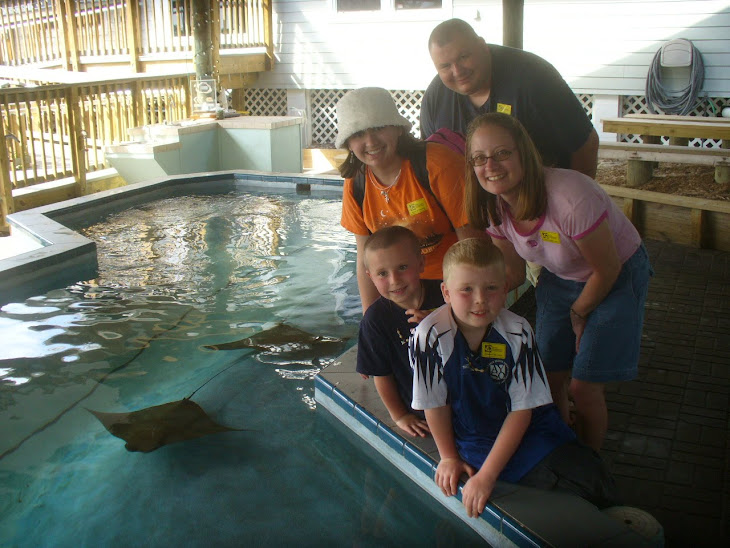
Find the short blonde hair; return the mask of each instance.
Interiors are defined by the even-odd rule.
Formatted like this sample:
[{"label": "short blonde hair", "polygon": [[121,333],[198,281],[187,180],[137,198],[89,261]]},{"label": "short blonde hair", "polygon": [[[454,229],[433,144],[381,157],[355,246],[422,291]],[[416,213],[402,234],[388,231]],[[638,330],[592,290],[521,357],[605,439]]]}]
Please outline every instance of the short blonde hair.
[{"label": "short blonde hair", "polygon": [[491,267],[497,267],[503,276],[506,276],[504,257],[501,252],[493,243],[486,239],[482,238],[468,238],[470,239],[461,240],[452,245],[446,253],[444,257],[442,266],[443,272],[444,282],[447,282],[453,268],[458,265],[467,265],[480,268]]}]

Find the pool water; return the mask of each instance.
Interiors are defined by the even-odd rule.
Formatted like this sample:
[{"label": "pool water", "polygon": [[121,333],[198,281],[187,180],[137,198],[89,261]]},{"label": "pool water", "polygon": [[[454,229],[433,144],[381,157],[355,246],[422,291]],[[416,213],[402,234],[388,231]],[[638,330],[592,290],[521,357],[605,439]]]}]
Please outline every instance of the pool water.
[{"label": "pool water", "polygon": [[[396,546],[464,546],[483,542],[472,531],[406,481],[376,454],[344,429],[313,401],[313,376],[355,341],[361,311],[356,283],[354,238],[339,226],[340,202],[336,195],[315,198],[284,192],[277,195],[237,192],[162,200],[112,215],[82,230],[99,245],[100,278],[3,307],[0,317],[0,546]],[[124,413],[180,399],[190,395],[217,422],[242,431],[224,432],[165,446],[150,453],[129,452],[88,410]],[[214,350],[205,346],[237,341],[271,328],[280,321],[312,334],[342,340],[317,353],[288,341],[263,349]]]}]

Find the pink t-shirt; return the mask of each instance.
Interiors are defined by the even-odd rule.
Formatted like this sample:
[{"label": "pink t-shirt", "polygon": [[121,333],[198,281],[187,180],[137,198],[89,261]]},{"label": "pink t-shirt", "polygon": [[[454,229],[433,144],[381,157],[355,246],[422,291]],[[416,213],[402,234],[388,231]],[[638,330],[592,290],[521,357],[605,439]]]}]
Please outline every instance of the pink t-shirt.
[{"label": "pink t-shirt", "polygon": [[554,168],[545,168],[545,180],[548,198],[546,211],[532,232],[525,234],[516,231],[511,217],[500,200],[499,204],[503,224],[487,228],[487,234],[496,239],[507,239],[513,244],[517,253],[526,260],[542,265],[561,278],[584,282],[592,274],[592,269],[585,260],[575,242],[594,231],[604,219],[608,219],[608,223],[613,235],[619,258],[622,264],[631,257],[641,243],[641,238],[635,228],[606,192],[592,179],[577,171]]}]

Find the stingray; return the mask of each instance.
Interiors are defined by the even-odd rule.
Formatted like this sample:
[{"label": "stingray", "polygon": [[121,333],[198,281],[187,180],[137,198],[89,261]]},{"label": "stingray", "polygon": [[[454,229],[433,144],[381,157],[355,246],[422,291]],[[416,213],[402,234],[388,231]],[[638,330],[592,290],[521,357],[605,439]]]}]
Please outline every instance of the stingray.
[{"label": "stingray", "polygon": [[189,396],[180,400],[125,413],[110,413],[95,411],[87,408],[111,434],[125,441],[125,448],[131,452],[151,452],[165,445],[197,438],[211,434],[228,431],[240,431],[244,430],[221,425],[212,420],[202,408],[191,399],[194,394],[214,378],[229,368],[225,368],[199,387]]},{"label": "stingray", "polygon": [[306,350],[313,350],[322,354],[328,353],[333,348],[342,344],[342,339],[330,337],[316,336],[292,326],[284,324],[278,324],[273,327],[246,338],[231,342],[205,346],[205,348],[216,350],[233,350],[249,348],[274,352]]}]

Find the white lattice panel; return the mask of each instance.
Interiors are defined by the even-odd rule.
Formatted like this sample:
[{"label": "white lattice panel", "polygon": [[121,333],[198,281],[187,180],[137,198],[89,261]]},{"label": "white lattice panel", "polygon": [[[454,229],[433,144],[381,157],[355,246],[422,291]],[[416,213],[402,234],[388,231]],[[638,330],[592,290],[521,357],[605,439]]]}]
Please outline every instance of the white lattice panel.
[{"label": "white lattice panel", "polygon": [[[336,123],[336,104],[345,94],[348,90],[311,90],[310,99],[311,103],[310,107],[312,126],[312,144],[319,146],[333,146],[337,134]],[[412,125],[411,133],[416,137],[420,137],[420,107],[424,93],[424,90],[391,90],[390,92],[398,109],[400,114],[410,121]],[[580,94],[576,95],[587,114],[591,119],[593,108],[593,94]]]},{"label": "white lattice panel", "polygon": [[[312,143],[321,146],[332,146],[337,134],[336,103],[345,95],[348,90],[311,90],[310,97],[311,104],[310,108],[312,124]],[[424,92],[419,90],[391,90],[390,92],[398,109],[399,113],[412,123],[411,133],[416,136],[420,136],[420,126],[419,121],[421,100]]]},{"label": "white lattice panel", "polygon": [[593,95],[589,94],[577,94],[576,96],[585,111],[588,118],[592,120],[593,114]]},{"label": "white lattice panel", "polygon": [[416,90],[397,90],[391,92],[400,114],[410,121],[412,125],[411,132],[413,135],[420,138],[420,106],[424,95],[424,91]]},{"label": "white lattice panel", "polygon": [[[730,105],[730,99],[724,98],[712,98],[704,97],[698,101],[694,109],[690,112],[689,116],[716,116],[721,111],[724,106]],[[646,101],[645,96],[622,96],[622,116],[629,114],[650,114]],[[721,146],[721,140],[705,139],[691,139],[688,144],[695,147],[718,148]],[[624,142],[637,143],[641,143],[642,139],[637,135],[621,135],[620,140]],[[666,137],[661,137],[662,144],[668,144],[670,140]],[[656,109],[658,113],[662,113],[661,109]]]},{"label": "white lattice panel", "polygon": [[337,133],[336,122],[336,104],[345,94],[348,90],[335,90],[321,89],[310,91],[310,116],[312,132],[311,139],[313,145],[324,146],[334,146],[334,144]]},{"label": "white lattice panel", "polygon": [[245,109],[253,116],[287,116],[287,94],[285,89],[246,89],[244,95],[245,99]]}]

